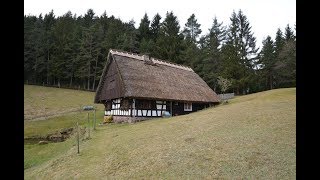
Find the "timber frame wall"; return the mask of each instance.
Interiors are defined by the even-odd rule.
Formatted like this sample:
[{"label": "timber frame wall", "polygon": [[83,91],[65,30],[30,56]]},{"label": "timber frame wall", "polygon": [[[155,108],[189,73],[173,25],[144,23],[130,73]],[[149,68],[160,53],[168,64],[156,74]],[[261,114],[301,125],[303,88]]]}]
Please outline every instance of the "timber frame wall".
[{"label": "timber frame wall", "polygon": [[[129,108],[125,110],[121,107],[121,99],[120,98],[112,100],[111,101],[111,109],[107,107],[105,103],[106,110],[105,108],[105,114],[106,116],[111,115],[118,116],[139,117],[162,117],[163,112],[167,109],[166,101],[151,100],[133,99],[128,99],[129,103]],[[146,101],[148,105],[151,104],[151,106],[147,107],[143,107],[138,104],[146,103]]]},{"label": "timber frame wall", "polygon": [[[114,115],[114,116],[135,117],[161,117],[165,111],[169,112],[173,116],[187,114],[210,107],[215,105],[212,103],[192,103],[192,110],[188,111],[184,110],[184,102],[166,101],[152,100],[140,99],[119,98],[111,100],[105,103],[105,116]],[[124,104],[120,105],[123,101],[127,101],[128,104],[124,105]],[[107,104],[107,103],[109,103],[109,108]]]}]

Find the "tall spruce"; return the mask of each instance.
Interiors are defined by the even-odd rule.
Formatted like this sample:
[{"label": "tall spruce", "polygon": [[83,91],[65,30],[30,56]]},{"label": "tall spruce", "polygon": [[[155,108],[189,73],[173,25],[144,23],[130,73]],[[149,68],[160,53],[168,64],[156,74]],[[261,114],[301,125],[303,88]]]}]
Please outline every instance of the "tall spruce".
[{"label": "tall spruce", "polygon": [[134,26],[135,22],[132,20],[128,22],[130,23],[124,23],[125,30],[122,35],[119,36],[117,40],[118,48],[123,50],[126,51],[137,53],[139,48],[138,35],[138,30],[134,28],[136,27]]},{"label": "tall spruce", "polygon": [[151,53],[154,46],[154,44],[151,38],[152,38],[151,35],[150,22],[148,17],[146,13],[145,13],[144,17],[141,20],[138,30],[138,34],[139,48],[139,52],[142,53],[146,53],[150,54]]},{"label": "tall spruce", "polygon": [[271,37],[269,36],[267,36],[267,38],[263,40],[263,45],[262,49],[260,53],[260,57],[259,62],[262,66],[262,75],[265,80],[265,89],[273,89],[274,85],[274,75],[276,59],[275,56],[275,46],[273,41]]},{"label": "tall spruce", "polygon": [[161,24],[160,21],[162,17],[157,13],[154,17],[151,23],[150,27],[151,35],[151,40],[152,38],[155,42],[158,37],[159,37]]},{"label": "tall spruce", "polygon": [[59,86],[61,85],[62,81],[66,80],[65,77],[70,77],[70,69],[66,68],[72,63],[72,58],[74,54],[72,50],[74,32],[75,24],[75,20],[72,15],[72,14],[69,10],[67,13],[57,19],[57,22],[53,28],[54,48],[54,54],[52,57],[52,61],[53,69],[52,73],[54,74],[53,79],[54,83],[52,84]]},{"label": "tall spruce", "polygon": [[245,94],[250,92],[250,85],[252,89],[254,83],[253,78],[254,74],[254,70],[257,59],[257,54],[258,48],[256,48],[256,39],[253,35],[250,24],[246,16],[239,9],[238,14],[233,12],[230,19],[231,23],[228,30],[227,38],[226,47],[224,47],[224,55],[226,63],[224,67],[226,67],[225,72],[230,76],[232,76],[228,78],[235,79],[234,83],[237,94]]},{"label": "tall spruce", "polygon": [[202,43],[201,54],[203,62],[203,66],[201,70],[201,72],[203,75],[203,79],[207,82],[209,86],[215,90],[216,90],[217,86],[217,80],[218,76],[220,76],[223,69],[222,58],[222,54],[221,50],[222,46],[223,45],[226,38],[226,30],[222,22],[220,24],[215,16],[213,20],[213,22],[212,26],[209,30],[209,33],[202,38]]},{"label": "tall spruce", "polygon": [[157,57],[159,58],[166,59],[175,63],[178,63],[183,64],[182,56],[181,55],[183,36],[180,32],[180,27],[179,22],[177,18],[178,17],[174,15],[172,11],[170,13],[168,12],[167,11],[166,16],[161,26],[159,38],[158,38],[156,43],[157,49]]},{"label": "tall spruce", "polygon": [[294,40],[295,36],[294,37],[294,32],[293,31],[289,25],[288,23],[285,29],[285,41]]},{"label": "tall spruce", "polygon": [[[197,24],[197,20],[194,14],[192,14],[188,19],[186,24],[182,33],[184,36],[184,43],[181,45],[185,47],[184,50],[183,52],[182,50],[183,63],[192,67],[195,67],[198,63],[199,65],[200,57],[200,50],[197,45],[197,38],[202,31],[201,32],[200,26],[201,26],[198,22]],[[196,70],[198,70],[197,67]]]},{"label": "tall spruce", "polygon": [[35,39],[34,34],[35,22],[37,21],[37,17],[35,16],[24,16],[24,80],[28,83],[34,80],[34,72],[33,68],[32,68],[35,61],[34,55]]},{"label": "tall spruce", "polygon": [[52,75],[51,69],[52,65],[51,56],[53,53],[53,42],[54,44],[53,35],[53,28],[56,21],[55,16],[52,9],[52,11],[45,15],[44,20],[44,30],[45,28],[44,37],[44,46],[46,63],[46,83],[47,85],[51,84],[50,82],[50,78],[53,74]]},{"label": "tall spruce", "polygon": [[150,30],[150,21],[147,14],[145,13],[142,19],[141,20],[138,30],[139,34],[138,38],[139,42],[141,42],[143,38],[147,40],[151,39],[150,38],[151,33]]},{"label": "tall spruce", "polygon": [[287,25],[285,29],[285,32],[283,45],[281,49],[280,49],[278,53],[276,66],[277,74],[276,79],[277,77],[277,87],[289,87],[296,86],[296,41],[294,33],[291,29],[289,25]]},{"label": "tall spruce", "polygon": [[186,40],[192,42],[192,43],[196,43],[197,41],[197,37],[201,34],[202,30],[200,28],[201,25],[198,22],[197,24],[197,20],[194,14],[192,14],[188,19],[184,29],[183,32],[184,35]]}]

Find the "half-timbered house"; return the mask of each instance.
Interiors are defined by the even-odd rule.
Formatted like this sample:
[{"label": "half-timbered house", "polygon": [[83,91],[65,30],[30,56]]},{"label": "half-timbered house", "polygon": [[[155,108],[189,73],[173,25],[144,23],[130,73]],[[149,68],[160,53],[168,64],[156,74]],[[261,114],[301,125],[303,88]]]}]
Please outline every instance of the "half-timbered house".
[{"label": "half-timbered house", "polygon": [[128,121],[130,122],[147,118],[156,117],[162,117],[164,112],[170,113],[172,116],[185,114],[218,104],[220,100],[216,93],[190,68],[188,67],[149,57],[148,55],[144,55],[134,54],[117,50],[110,50],[107,58],[107,62],[102,73],[95,97],[95,103],[103,103],[105,107],[105,116],[112,115],[115,122]]}]

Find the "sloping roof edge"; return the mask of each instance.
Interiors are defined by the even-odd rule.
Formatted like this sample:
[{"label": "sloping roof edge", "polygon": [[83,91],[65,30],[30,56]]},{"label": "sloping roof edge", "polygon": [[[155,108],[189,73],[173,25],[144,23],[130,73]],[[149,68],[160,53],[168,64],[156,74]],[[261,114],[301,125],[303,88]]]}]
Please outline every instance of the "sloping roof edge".
[{"label": "sloping roof edge", "polygon": [[[160,64],[172,67],[189,71],[194,72],[193,69],[187,66],[182,65],[166,61],[159,59],[158,59],[151,57],[150,59],[153,63],[158,64]],[[111,49],[110,48],[110,53],[121,56],[123,56],[136,59],[139,60],[144,61],[144,59],[143,55],[141,55],[133,53],[124,52],[119,50]]]}]

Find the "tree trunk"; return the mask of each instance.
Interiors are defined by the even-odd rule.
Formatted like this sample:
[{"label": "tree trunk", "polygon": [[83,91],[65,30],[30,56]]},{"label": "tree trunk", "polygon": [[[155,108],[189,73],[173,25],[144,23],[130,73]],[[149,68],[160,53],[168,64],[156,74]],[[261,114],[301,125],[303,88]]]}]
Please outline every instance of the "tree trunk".
[{"label": "tree trunk", "polygon": [[71,75],[70,79],[70,83],[69,87],[72,87],[73,75]]},{"label": "tree trunk", "polygon": [[90,62],[89,64],[88,76],[87,89],[90,90]]},{"label": "tree trunk", "polygon": [[60,89],[60,78],[58,78],[58,86]]},{"label": "tree trunk", "polygon": [[48,53],[47,67],[47,86],[49,83],[49,59],[50,61],[49,56],[49,49],[48,51],[47,55]]},{"label": "tree trunk", "polygon": [[92,89],[94,92],[95,84],[96,79],[95,81],[96,77],[97,66],[98,58],[97,56],[95,63],[96,61],[95,66],[95,70],[94,72],[93,83]]},{"label": "tree trunk", "polygon": [[273,89],[273,85],[272,74],[270,74],[270,90]]}]

